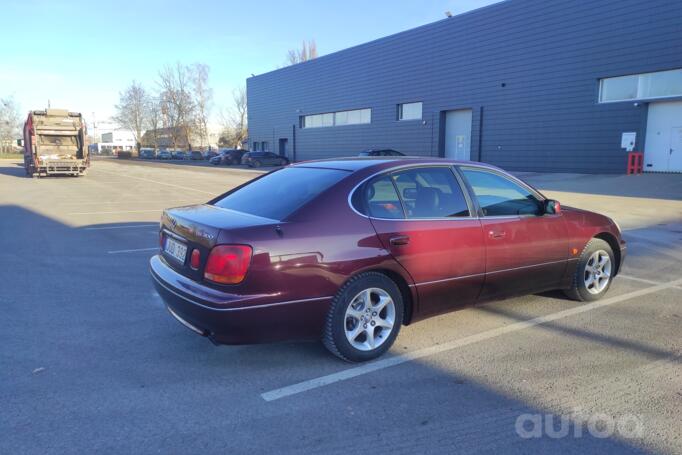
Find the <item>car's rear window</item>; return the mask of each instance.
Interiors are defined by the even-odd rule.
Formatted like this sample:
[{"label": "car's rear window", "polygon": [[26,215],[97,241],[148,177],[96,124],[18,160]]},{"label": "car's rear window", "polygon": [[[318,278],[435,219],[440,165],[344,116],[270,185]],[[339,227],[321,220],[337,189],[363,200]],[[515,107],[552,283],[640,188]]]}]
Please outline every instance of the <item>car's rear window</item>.
[{"label": "car's rear window", "polygon": [[220,199],[214,202],[216,206],[276,220],[282,220],[299,208],[333,185],[349,175],[348,171],[333,169],[293,167],[289,167],[271,173],[229,193]]}]

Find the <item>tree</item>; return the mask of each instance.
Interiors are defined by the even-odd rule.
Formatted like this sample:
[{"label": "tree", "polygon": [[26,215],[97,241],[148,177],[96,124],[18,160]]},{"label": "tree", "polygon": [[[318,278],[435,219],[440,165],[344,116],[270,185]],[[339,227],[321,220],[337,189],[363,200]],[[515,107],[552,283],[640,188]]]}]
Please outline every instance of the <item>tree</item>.
[{"label": "tree", "polygon": [[231,108],[227,113],[221,111],[221,122],[222,130],[218,144],[235,148],[241,148],[242,144],[248,137],[247,112],[247,96],[245,87],[233,90],[233,104]]},{"label": "tree", "polygon": [[19,108],[13,97],[9,96],[10,97],[0,98],[0,152],[6,153],[14,151],[16,144],[16,140],[20,134],[20,117]]},{"label": "tree", "polygon": [[174,149],[180,144],[191,146],[190,140],[194,127],[194,118],[195,106],[191,91],[191,83],[188,68],[178,62],[174,66],[166,65],[159,73],[158,83],[160,90],[161,111],[167,127],[169,126]]},{"label": "tree", "polygon": [[135,139],[136,145],[139,151],[141,143],[141,139],[148,122],[149,96],[143,86],[134,80],[124,91],[119,93],[119,102],[115,107],[116,112],[113,119],[121,126],[132,131]]},{"label": "tree", "polygon": [[156,149],[159,147],[158,132],[162,125],[162,119],[161,104],[159,98],[150,96],[148,104],[148,132],[145,136],[151,141],[151,145]]},{"label": "tree", "polygon": [[292,49],[288,51],[286,59],[286,64],[292,65],[314,59],[318,56],[315,40],[310,40],[307,42],[303,41],[300,49]]},{"label": "tree", "polygon": [[208,80],[210,68],[207,64],[196,63],[190,67],[192,81],[193,103],[195,107],[195,116],[196,132],[202,147],[208,143],[208,124],[212,101],[213,93],[208,84]]}]

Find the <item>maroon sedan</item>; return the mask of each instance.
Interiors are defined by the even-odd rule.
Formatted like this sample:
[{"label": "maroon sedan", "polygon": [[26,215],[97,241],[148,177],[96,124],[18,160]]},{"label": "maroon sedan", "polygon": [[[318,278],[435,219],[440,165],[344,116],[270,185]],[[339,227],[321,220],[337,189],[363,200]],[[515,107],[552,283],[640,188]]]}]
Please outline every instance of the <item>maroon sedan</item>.
[{"label": "maroon sedan", "polygon": [[478,303],[510,296],[560,289],[572,298],[587,302],[603,297],[621,267],[626,245],[614,220],[595,213],[565,207],[500,169],[483,164],[432,159],[361,159],[357,158],[300,163],[266,174],[226,193],[205,204],[165,210],[161,224],[161,253],[151,259],[151,275],[171,314],[185,326],[219,344],[257,343],[288,339],[321,339],[332,353],[351,362],[376,358],[390,348],[402,325]]}]

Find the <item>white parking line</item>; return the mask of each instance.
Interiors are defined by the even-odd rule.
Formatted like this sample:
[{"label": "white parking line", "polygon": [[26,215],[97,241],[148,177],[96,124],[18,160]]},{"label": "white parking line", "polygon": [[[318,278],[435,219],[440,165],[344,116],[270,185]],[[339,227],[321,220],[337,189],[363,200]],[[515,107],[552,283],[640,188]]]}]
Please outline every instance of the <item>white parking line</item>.
[{"label": "white parking line", "polygon": [[147,182],[154,183],[166,186],[178,188],[186,190],[195,191],[214,196],[216,196],[221,193],[208,192],[206,191],[194,188],[182,186],[165,182],[158,181],[145,178],[132,176],[121,173],[121,174],[116,173],[102,170],[98,168],[97,172],[102,172],[117,175],[117,176],[129,178]]},{"label": "white parking line", "polygon": [[[158,222],[157,224],[148,224],[129,226],[119,226],[97,227],[91,227],[83,228],[83,230],[102,230],[123,229],[144,228],[153,227],[157,227],[159,226]],[[156,234],[156,231],[152,231],[155,232]]]},{"label": "white parking line", "polygon": [[[657,281],[642,278],[626,275],[619,274],[618,277],[619,278],[640,282],[648,284],[657,285],[664,284],[663,282]],[[673,288],[682,290],[682,286],[672,286]]]},{"label": "white parking line", "polygon": [[106,253],[110,254],[131,253],[137,252],[152,251],[157,250],[160,248],[158,247],[155,247],[151,248],[133,249],[119,250],[109,251]]},{"label": "white parking line", "polygon": [[160,212],[164,209],[153,209],[151,210],[139,210],[117,211],[110,211],[88,212],[78,212],[70,213],[67,215],[87,215],[110,214],[133,213],[139,213]]},{"label": "white parking line", "polygon": [[325,386],[342,381],[425,357],[434,355],[517,331],[554,321],[653,293],[682,284],[682,278],[665,283],[572,308],[529,320],[513,323],[508,325],[469,336],[443,344],[426,348],[365,364],[338,372],[262,393],[261,397],[268,402]]}]

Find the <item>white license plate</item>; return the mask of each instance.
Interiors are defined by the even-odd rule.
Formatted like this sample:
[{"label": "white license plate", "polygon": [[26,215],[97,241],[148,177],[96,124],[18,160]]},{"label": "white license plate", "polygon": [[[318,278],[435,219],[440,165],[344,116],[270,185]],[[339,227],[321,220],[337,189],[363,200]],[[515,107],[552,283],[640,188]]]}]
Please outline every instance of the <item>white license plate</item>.
[{"label": "white license plate", "polygon": [[170,237],[166,237],[166,240],[164,246],[164,251],[171,256],[182,263],[186,262],[185,261],[187,250],[187,246],[184,244]]}]

